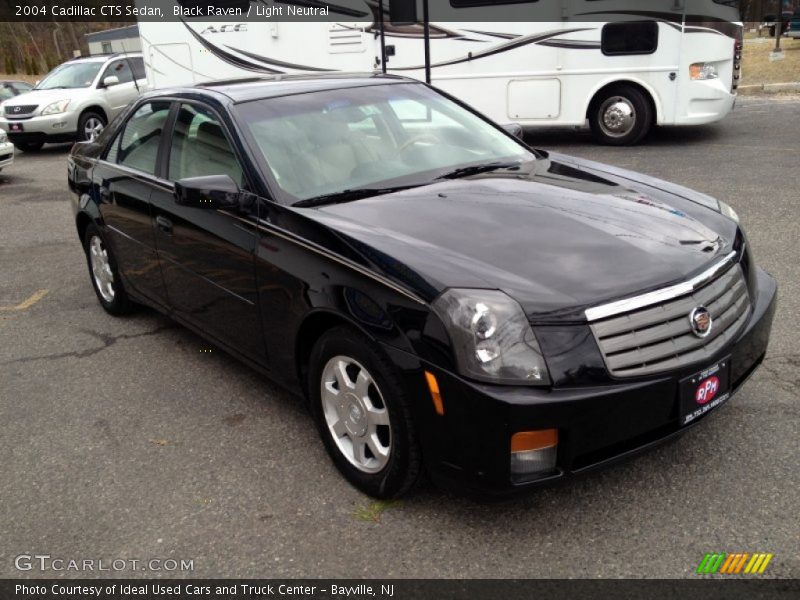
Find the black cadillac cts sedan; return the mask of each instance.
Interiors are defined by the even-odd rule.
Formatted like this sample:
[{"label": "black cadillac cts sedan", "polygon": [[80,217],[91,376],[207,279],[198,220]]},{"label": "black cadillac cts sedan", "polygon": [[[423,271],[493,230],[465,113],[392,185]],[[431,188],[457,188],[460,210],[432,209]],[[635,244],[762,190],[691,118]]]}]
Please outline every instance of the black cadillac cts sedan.
[{"label": "black cadillac cts sedan", "polygon": [[425,85],[407,79],[369,75],[247,80],[150,93],[137,100],[92,143],[76,144],[69,158],[69,181],[79,235],[99,302],[110,314],[123,315],[139,303],[158,309],[307,399],[324,444],[341,473],[360,490],[377,497],[397,497],[409,491],[425,471],[437,482],[480,494],[504,494],[586,471],[677,436],[730,398],[764,359],[776,302],[776,282],[755,264],[734,210],[721,201],[669,183],[586,160],[535,150],[460,102]]}]

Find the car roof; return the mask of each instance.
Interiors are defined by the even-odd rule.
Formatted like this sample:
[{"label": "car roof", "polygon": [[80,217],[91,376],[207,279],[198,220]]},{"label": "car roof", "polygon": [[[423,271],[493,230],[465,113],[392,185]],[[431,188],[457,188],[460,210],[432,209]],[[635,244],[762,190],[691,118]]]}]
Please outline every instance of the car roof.
[{"label": "car roof", "polygon": [[338,73],[321,75],[288,75],[257,77],[243,79],[216,81],[200,84],[194,87],[166,89],[150,96],[156,95],[160,96],[182,94],[217,96],[224,96],[231,102],[236,103],[304,93],[338,89],[404,83],[420,83],[416,80],[398,76],[372,73]]},{"label": "car roof", "polygon": [[118,52],[120,53],[98,54],[86,56],[81,56],[73,58],[67,61],[68,63],[81,62],[105,62],[112,59],[117,59],[127,57],[140,57],[142,56],[141,52]]}]

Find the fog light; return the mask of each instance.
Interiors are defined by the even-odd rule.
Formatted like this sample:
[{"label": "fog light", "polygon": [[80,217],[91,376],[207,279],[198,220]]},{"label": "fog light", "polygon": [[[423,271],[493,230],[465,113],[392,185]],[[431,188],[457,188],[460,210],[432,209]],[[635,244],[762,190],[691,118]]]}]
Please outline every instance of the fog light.
[{"label": "fog light", "polygon": [[513,435],[511,439],[511,448],[510,467],[512,479],[517,480],[532,480],[550,474],[555,470],[557,453],[558,433],[556,429],[519,432]]},{"label": "fog light", "polygon": [[64,127],[68,124],[65,122],[57,122],[52,124],[52,128],[57,129],[59,129]]}]

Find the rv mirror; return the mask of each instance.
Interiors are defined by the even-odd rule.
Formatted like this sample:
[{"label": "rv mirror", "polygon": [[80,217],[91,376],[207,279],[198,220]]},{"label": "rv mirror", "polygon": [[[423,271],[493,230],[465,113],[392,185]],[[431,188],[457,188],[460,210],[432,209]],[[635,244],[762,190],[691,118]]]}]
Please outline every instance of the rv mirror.
[{"label": "rv mirror", "polygon": [[175,197],[177,204],[196,208],[209,209],[234,209],[239,207],[241,203],[241,193],[239,187],[229,175],[212,175],[187,178],[181,179],[175,183]]},{"label": "rv mirror", "polygon": [[393,25],[413,24],[418,22],[417,11],[417,0],[391,0],[389,10],[390,20]]}]

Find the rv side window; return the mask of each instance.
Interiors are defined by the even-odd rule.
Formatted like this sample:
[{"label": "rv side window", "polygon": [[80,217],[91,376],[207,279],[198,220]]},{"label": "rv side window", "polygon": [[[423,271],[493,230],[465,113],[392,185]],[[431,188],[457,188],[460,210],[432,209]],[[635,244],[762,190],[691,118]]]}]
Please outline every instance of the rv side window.
[{"label": "rv side window", "polygon": [[651,54],[656,51],[658,43],[658,24],[654,21],[643,21],[641,22],[624,22],[608,23],[603,27],[601,41],[602,52],[606,55],[620,55]]}]

